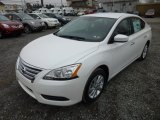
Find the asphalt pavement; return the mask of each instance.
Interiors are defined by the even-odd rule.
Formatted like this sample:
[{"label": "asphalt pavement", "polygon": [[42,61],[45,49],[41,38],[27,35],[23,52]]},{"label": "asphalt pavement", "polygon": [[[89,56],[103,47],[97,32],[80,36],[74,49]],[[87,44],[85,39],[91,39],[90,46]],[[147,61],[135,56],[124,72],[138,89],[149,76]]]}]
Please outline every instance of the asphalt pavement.
[{"label": "asphalt pavement", "polygon": [[140,61],[136,61],[129,66],[110,81],[105,89],[103,94],[95,103],[88,105],[81,103],[68,107],[62,107],[52,106],[46,105],[39,103],[24,92],[18,84],[16,80],[15,71],[15,66],[16,60],[19,54],[21,49],[28,43],[35,39],[48,34],[53,33],[54,29],[47,30],[39,33],[35,33],[27,35],[23,34],[22,36],[18,37],[8,37],[4,39],[0,39],[0,120],[82,120],[144,120],[160,120],[160,24],[152,24],[153,35],[153,39],[148,56],[146,60],[141,62]]}]

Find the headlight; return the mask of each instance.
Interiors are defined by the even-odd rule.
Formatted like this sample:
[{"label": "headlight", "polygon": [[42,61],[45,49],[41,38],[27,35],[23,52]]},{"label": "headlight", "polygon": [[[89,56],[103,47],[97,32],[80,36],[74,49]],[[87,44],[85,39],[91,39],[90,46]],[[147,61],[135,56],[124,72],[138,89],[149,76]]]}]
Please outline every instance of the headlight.
[{"label": "headlight", "polygon": [[72,79],[78,77],[77,75],[79,68],[80,70],[81,64],[74,64],[72,65],[71,65],[63,67],[56,69],[53,70],[46,74],[44,78],[42,79],[51,80],[67,80]]},{"label": "headlight", "polygon": [[10,26],[6,24],[2,24],[4,28],[10,28]]}]

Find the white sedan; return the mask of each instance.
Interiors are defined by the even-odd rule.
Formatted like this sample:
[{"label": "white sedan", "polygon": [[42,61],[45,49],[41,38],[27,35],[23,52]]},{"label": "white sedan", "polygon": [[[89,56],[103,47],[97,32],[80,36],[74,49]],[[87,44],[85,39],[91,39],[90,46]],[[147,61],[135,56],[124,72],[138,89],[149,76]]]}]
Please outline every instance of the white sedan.
[{"label": "white sedan", "polygon": [[59,19],[51,18],[50,18],[44,14],[40,13],[30,13],[29,15],[35,19],[41,19],[45,24],[45,29],[52,27],[56,27],[61,25],[60,24],[58,20]]},{"label": "white sedan", "polygon": [[33,41],[27,45],[23,48],[17,61],[16,68],[16,73],[17,79],[21,87],[31,96],[37,100],[41,103],[53,105],[66,106],[72,105],[82,101],[86,103],[90,103],[95,101],[101,94],[107,82],[113,78],[117,74],[134,61],[138,59],[143,60],[146,58],[151,41],[152,34],[150,26],[141,18],[138,16],[129,14],[121,13],[101,13],[97,14],[94,14],[82,16],[74,20],[56,32],[56,33],[45,36]]}]

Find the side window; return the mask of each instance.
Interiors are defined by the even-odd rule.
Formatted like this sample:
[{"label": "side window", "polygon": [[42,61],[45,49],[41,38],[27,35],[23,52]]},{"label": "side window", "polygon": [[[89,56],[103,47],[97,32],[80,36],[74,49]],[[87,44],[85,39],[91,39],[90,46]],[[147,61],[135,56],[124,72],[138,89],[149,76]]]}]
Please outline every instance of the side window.
[{"label": "side window", "polygon": [[128,36],[132,34],[132,28],[130,23],[130,19],[128,18],[129,19],[125,19],[120,22],[113,33],[109,41],[109,45],[110,44],[114,42],[114,37],[119,34],[127,35]]},{"label": "side window", "polygon": [[130,19],[126,19],[120,22],[120,23],[117,27],[114,32],[114,35],[120,34],[127,35],[127,36],[131,35],[131,26],[129,20]]},{"label": "side window", "polygon": [[16,15],[12,15],[14,21],[15,20],[18,21],[16,20],[20,21],[22,19]]},{"label": "side window", "polygon": [[39,18],[38,17],[38,16],[34,14],[31,14],[29,15],[35,19]]},{"label": "side window", "polygon": [[5,15],[8,19],[13,20],[13,16],[9,14]]},{"label": "side window", "polygon": [[131,21],[133,28],[133,32],[136,33],[142,30],[142,28],[143,30],[145,26],[145,22],[138,18],[132,18],[132,23]]}]

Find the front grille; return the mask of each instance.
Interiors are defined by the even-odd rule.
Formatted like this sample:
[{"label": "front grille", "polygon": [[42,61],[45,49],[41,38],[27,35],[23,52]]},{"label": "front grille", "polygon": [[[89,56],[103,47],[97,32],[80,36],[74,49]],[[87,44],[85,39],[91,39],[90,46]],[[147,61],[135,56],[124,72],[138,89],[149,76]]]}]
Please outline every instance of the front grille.
[{"label": "front grille", "polygon": [[18,69],[22,75],[29,79],[29,80],[34,81],[36,75],[42,71],[41,69],[34,67],[26,63],[21,59],[19,61]]}]

